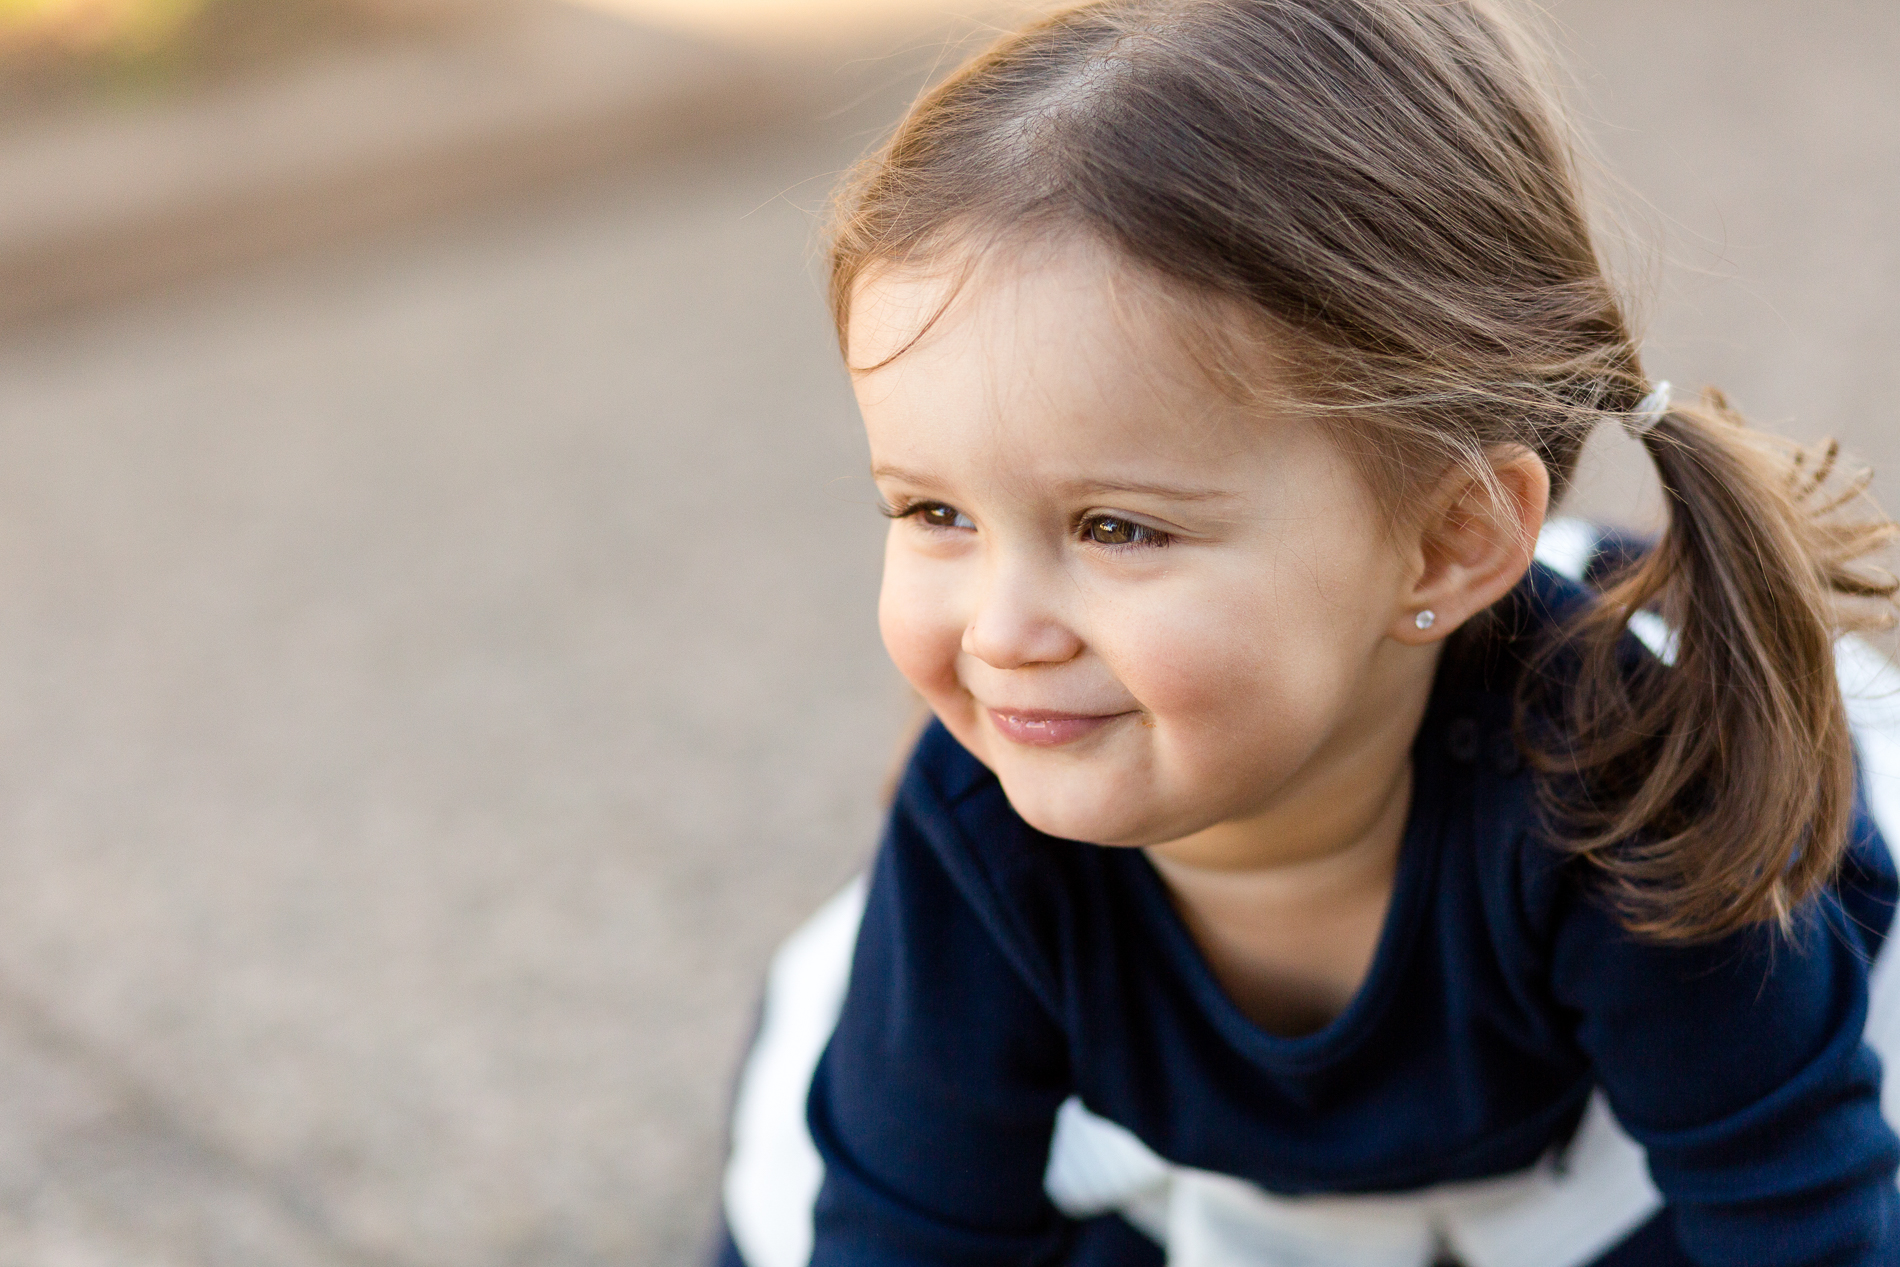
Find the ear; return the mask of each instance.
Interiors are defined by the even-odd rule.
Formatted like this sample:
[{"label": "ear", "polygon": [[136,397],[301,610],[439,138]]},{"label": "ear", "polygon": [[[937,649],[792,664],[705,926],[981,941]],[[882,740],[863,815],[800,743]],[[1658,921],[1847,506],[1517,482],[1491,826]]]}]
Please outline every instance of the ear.
[{"label": "ear", "polygon": [[[1462,466],[1453,467],[1435,491],[1407,543],[1413,557],[1413,579],[1402,595],[1402,610],[1396,613],[1389,634],[1400,642],[1417,645],[1439,640],[1504,596],[1528,570],[1549,502],[1550,480],[1546,466],[1531,450],[1519,445],[1508,445],[1490,452],[1494,481],[1486,482]],[[1416,616],[1428,609],[1435,617],[1429,629],[1419,629]]]}]

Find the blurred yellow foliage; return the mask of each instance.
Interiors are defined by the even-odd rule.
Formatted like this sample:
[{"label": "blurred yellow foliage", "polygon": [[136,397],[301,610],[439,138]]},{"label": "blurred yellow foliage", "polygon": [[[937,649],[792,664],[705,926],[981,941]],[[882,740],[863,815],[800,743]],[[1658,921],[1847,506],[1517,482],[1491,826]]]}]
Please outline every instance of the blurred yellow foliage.
[{"label": "blurred yellow foliage", "polygon": [[108,52],[134,56],[155,51],[172,39],[201,8],[206,0],[0,0],[0,54],[39,48],[76,53]]},{"label": "blurred yellow foliage", "polygon": [[1059,0],[574,0],[579,3],[639,20],[704,32],[726,40],[770,46],[802,41],[875,40],[947,28],[986,28],[998,23],[1013,25],[1024,14],[1052,7]]}]

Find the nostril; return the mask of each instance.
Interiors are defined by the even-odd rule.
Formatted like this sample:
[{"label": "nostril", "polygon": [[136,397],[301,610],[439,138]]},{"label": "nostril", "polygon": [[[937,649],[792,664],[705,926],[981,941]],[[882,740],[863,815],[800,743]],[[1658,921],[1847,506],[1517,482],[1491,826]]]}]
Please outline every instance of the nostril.
[{"label": "nostril", "polygon": [[1049,587],[1035,578],[1017,576],[991,590],[977,606],[963,632],[960,644],[963,652],[996,668],[1015,668],[1037,663],[1062,663],[1072,658],[1081,650],[1082,640],[1070,626],[1059,605],[1050,601]]}]

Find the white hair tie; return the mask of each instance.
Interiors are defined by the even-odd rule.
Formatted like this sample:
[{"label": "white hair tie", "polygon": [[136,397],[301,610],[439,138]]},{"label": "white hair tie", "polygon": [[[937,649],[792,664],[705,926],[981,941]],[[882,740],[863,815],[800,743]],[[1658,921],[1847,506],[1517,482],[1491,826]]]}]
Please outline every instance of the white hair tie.
[{"label": "white hair tie", "polygon": [[1661,381],[1640,401],[1635,412],[1625,418],[1624,424],[1630,437],[1640,440],[1652,430],[1671,409],[1671,387],[1667,381]]}]

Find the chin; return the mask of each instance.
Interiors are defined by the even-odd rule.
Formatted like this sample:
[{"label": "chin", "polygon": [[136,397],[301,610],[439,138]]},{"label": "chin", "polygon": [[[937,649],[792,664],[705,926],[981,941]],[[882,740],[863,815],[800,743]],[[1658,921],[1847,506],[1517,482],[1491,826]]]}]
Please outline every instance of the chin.
[{"label": "chin", "polygon": [[1134,847],[1154,843],[1168,837],[1130,807],[1115,805],[1110,797],[1086,789],[1050,787],[1013,779],[999,772],[999,779],[1012,807],[1024,821],[1044,835],[1108,847]]}]

